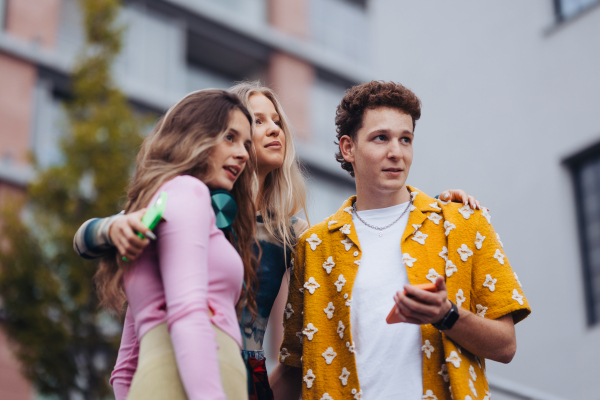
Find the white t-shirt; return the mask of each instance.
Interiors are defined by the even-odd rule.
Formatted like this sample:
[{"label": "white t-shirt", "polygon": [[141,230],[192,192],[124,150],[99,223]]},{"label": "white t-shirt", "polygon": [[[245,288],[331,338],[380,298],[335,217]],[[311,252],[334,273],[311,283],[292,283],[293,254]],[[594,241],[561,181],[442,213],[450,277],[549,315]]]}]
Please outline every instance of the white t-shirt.
[{"label": "white t-shirt", "polygon": [[[421,330],[419,325],[400,323],[388,325],[385,320],[394,305],[393,295],[409,283],[406,270],[402,258],[401,239],[407,224],[410,212],[406,212],[402,218],[392,226],[384,230],[381,238],[378,231],[365,225],[353,214],[353,220],[362,252],[361,262],[353,285],[351,308],[351,330],[355,348],[355,356],[360,387],[363,393],[362,399],[369,400],[383,399],[406,400],[421,399],[423,394],[422,381],[422,348]],[[359,211],[360,217],[371,225],[382,227],[388,225],[399,217],[409,204],[409,202],[392,207],[372,210]]]}]

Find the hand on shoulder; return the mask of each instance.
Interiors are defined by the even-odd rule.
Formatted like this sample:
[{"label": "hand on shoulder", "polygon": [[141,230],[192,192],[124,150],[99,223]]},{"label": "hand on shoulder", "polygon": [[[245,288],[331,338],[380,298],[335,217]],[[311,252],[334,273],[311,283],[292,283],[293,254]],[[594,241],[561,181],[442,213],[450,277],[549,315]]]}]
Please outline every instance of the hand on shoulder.
[{"label": "hand on shoulder", "polygon": [[109,238],[112,243],[117,249],[120,255],[131,261],[135,260],[148,244],[150,240],[140,238],[136,232],[142,232],[146,237],[155,239],[155,235],[142,224],[141,220],[147,208],[142,209],[125,215],[118,216],[111,225],[108,232]]}]

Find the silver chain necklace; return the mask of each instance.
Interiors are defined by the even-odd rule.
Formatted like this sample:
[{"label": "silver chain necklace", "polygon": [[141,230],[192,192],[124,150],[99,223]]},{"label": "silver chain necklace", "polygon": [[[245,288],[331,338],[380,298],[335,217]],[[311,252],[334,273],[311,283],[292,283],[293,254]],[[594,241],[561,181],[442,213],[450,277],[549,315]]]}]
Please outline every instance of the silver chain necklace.
[{"label": "silver chain necklace", "polygon": [[370,224],[363,220],[359,215],[356,209],[356,201],[354,204],[352,208],[353,212],[362,223],[367,226],[375,230],[379,231],[379,236],[380,238],[383,234],[383,230],[384,230],[392,226],[399,221],[410,208],[413,204],[413,200],[412,195],[409,202],[409,203],[405,209],[395,221],[384,227],[378,227]]}]

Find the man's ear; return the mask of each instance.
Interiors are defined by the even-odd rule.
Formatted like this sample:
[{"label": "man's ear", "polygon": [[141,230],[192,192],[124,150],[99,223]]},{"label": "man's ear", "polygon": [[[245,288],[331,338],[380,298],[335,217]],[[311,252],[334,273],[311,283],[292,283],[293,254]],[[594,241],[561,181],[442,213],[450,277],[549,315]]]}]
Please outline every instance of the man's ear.
[{"label": "man's ear", "polygon": [[345,161],[352,163],[355,161],[354,153],[355,147],[354,141],[347,135],[343,135],[339,140],[339,145],[340,151]]}]

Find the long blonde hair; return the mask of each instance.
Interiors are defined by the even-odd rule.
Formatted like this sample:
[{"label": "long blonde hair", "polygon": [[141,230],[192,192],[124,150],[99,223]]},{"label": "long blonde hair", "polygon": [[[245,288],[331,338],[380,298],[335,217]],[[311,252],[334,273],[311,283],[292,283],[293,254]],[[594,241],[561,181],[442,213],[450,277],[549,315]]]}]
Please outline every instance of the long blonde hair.
[{"label": "long blonde hair", "polygon": [[[224,90],[208,89],[191,93],[172,106],[156,125],[153,131],[144,141],[136,159],[136,170],[128,188],[125,212],[130,213],[146,206],[154,194],[163,184],[179,175],[191,175],[207,182],[215,171],[211,159],[211,154],[214,148],[225,137],[231,114],[236,110],[240,110],[252,125],[252,116],[236,95]],[[258,282],[256,271],[258,263],[253,250],[256,240],[255,204],[252,197],[247,195],[252,189],[255,172],[255,153],[250,151],[250,158],[245,168],[236,181],[231,192],[238,206],[238,215],[231,227],[236,239],[230,232],[228,240],[237,248],[244,264],[247,306],[252,315],[256,317],[256,306],[255,295]],[[113,253],[104,257],[94,278],[101,305],[121,313],[126,300],[122,287],[122,276],[132,267],[132,263],[123,263],[114,250]]]},{"label": "long blonde hair", "polygon": [[291,217],[302,210],[308,219],[306,209],[307,199],[305,181],[298,162],[292,136],[292,130],[291,125],[275,93],[268,87],[261,85],[260,81],[245,81],[237,84],[228,90],[231,92],[237,94],[244,105],[254,117],[249,98],[254,95],[261,94],[270,100],[279,116],[283,133],[285,137],[285,155],[283,165],[267,174],[260,198],[256,198],[259,194],[258,179],[256,173],[253,187],[254,191],[255,201],[260,207],[260,212],[267,230],[272,235],[286,247],[293,251],[296,243],[296,237],[300,232],[292,232]]}]

